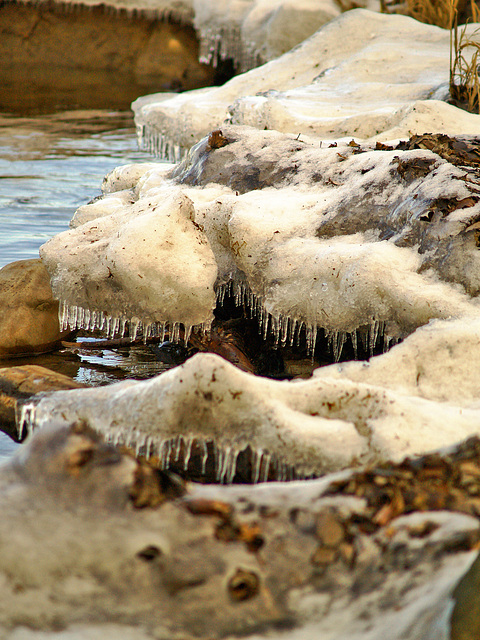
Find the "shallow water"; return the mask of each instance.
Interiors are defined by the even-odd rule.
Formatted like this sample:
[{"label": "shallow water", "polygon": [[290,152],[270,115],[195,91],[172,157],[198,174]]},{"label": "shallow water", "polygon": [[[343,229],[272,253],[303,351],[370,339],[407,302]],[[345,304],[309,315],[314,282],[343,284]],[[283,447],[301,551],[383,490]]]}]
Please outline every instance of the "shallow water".
[{"label": "shallow water", "polygon": [[87,111],[72,111],[32,118],[0,115],[0,266],[19,259],[38,257],[38,247],[50,237],[66,228],[76,208],[100,193],[100,186],[104,175],[116,166],[145,159],[145,154],[136,150],[136,141],[131,112]]},{"label": "shallow water", "polygon": [[[101,110],[82,110],[35,117],[0,115],[0,267],[16,260],[38,257],[38,248],[50,237],[66,229],[77,207],[100,194],[103,177],[116,166],[146,160],[151,161],[152,157],[138,150],[132,113]],[[158,362],[146,346],[110,350],[75,350],[29,358],[0,360],[0,367],[34,363],[50,368],[92,385],[107,384],[126,377],[145,378],[160,372],[168,367]],[[0,459],[11,454],[16,445],[0,432]]]}]

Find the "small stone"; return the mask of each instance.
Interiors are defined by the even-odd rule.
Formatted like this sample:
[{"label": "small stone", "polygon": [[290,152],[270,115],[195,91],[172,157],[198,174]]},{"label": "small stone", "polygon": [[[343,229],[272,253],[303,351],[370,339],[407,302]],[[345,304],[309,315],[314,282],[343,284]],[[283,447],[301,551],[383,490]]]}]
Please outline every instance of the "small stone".
[{"label": "small stone", "polygon": [[234,601],[240,601],[247,600],[258,594],[260,586],[260,581],[258,575],[253,572],[238,568],[235,573],[229,581],[228,586],[228,591],[230,598]]},{"label": "small stone", "polygon": [[352,544],[346,542],[342,542],[339,546],[339,552],[342,559],[347,566],[351,566],[353,563],[355,555],[355,551]]},{"label": "small stone", "polygon": [[328,547],[336,547],[344,540],[345,534],[344,527],[334,514],[330,511],[325,511],[318,516],[317,523],[317,536],[323,544]]},{"label": "small stone", "polygon": [[330,564],[334,562],[337,556],[337,552],[335,549],[323,546],[319,546],[316,550],[312,556],[311,560],[312,564],[317,565],[326,565]]}]

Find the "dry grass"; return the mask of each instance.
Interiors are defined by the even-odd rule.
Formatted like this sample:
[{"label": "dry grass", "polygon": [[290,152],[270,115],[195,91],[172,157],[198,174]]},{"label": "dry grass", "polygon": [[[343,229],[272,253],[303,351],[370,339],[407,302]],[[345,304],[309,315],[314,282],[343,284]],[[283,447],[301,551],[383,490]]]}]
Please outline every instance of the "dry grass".
[{"label": "dry grass", "polygon": [[422,22],[449,29],[451,34],[450,45],[450,79],[449,86],[451,102],[457,106],[471,112],[480,112],[480,28],[468,35],[465,26],[459,28],[458,23],[480,23],[480,9],[474,0],[381,0],[382,11],[386,13],[399,13],[410,16]]},{"label": "dry grass", "polygon": [[[408,15],[420,21],[425,23],[439,26],[443,28],[450,28],[452,24],[453,12],[457,8],[458,0],[407,0],[407,7]],[[455,9],[452,8],[455,4]]]},{"label": "dry grass", "polygon": [[[458,28],[458,21],[457,0],[450,0],[452,8],[450,46],[450,94],[452,102],[470,112],[480,112],[480,27],[468,37],[465,26]],[[471,11],[473,22],[480,23],[480,9],[473,0],[471,0]]]},{"label": "dry grass", "polygon": [[[458,20],[461,24],[478,20],[478,9],[474,1],[470,0],[380,0],[382,13],[397,13],[410,16],[424,23],[438,26],[447,29],[452,28],[455,16],[458,16]],[[475,17],[475,11],[477,16],[477,20]]]}]

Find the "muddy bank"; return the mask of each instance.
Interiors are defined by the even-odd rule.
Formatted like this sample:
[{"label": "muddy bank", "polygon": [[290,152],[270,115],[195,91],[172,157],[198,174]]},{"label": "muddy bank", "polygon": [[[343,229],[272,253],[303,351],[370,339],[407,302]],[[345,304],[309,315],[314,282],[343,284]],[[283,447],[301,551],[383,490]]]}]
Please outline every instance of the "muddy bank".
[{"label": "muddy bank", "polygon": [[161,91],[180,91],[215,84],[218,71],[198,62],[198,41],[193,27],[174,20],[146,14],[130,15],[125,11],[98,5],[92,7],[51,2],[31,4],[16,2],[8,2],[0,5],[0,111],[20,113],[56,111],[62,108],[113,108],[128,109],[132,100],[142,94]]}]

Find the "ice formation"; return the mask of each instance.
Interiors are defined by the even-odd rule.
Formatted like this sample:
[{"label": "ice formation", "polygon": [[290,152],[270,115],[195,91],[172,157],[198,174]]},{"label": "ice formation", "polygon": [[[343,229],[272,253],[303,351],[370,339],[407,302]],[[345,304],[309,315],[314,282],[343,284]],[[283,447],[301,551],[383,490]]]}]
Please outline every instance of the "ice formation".
[{"label": "ice formation", "polygon": [[258,317],[262,333],[273,332],[281,343],[292,342],[305,332],[310,352],[314,350],[317,331],[321,328],[330,336],[334,353],[338,359],[345,339],[369,341],[372,352],[380,335],[387,346],[432,319],[479,313],[476,298],[480,289],[476,223],[480,213],[479,189],[474,170],[463,168],[427,149],[381,149],[349,143],[323,147],[282,134],[228,126],[222,134],[225,145],[212,149],[214,136],[197,143],[185,160],[168,173],[164,165],[145,165],[132,179],[131,167],[119,168],[104,182],[105,197],[82,207],[73,220],[74,227],[44,244],[40,254],[51,274],[54,293],[63,303],[63,326],[91,328],[103,326],[110,335],[124,329],[127,321],[135,328],[141,322],[145,335],[162,333],[168,324],[177,339],[183,323],[186,337],[192,326],[209,327],[216,295],[220,301],[227,288]]},{"label": "ice formation", "polygon": [[194,12],[194,24],[200,39],[200,61],[216,66],[220,59],[232,58],[237,68],[244,71],[275,58],[288,51],[311,35],[320,27],[340,14],[340,6],[331,0],[243,0],[233,2],[210,2],[206,0],[193,0]]},{"label": "ice formation", "polygon": [[[386,470],[402,480],[400,497],[410,495],[403,512],[392,514],[387,523],[378,522],[375,499],[384,489],[351,473],[326,477],[316,481],[255,487],[185,486],[167,474],[158,473],[110,447],[85,425],[51,424],[33,436],[10,460],[0,466],[0,601],[0,632],[4,640],[78,639],[126,640],[254,638],[284,639],[287,625],[289,639],[308,640],[323,638],[370,640],[413,638],[448,640],[455,585],[468,572],[478,554],[479,527],[472,488],[471,469],[478,469],[478,443],[434,462],[440,478],[427,477],[406,486],[403,470],[391,465]],[[440,498],[437,487],[452,484],[455,490],[452,503],[438,511],[428,505]],[[349,479],[374,497],[362,498],[337,485]],[[411,506],[416,497],[423,499],[424,513]],[[457,483],[444,476],[450,469]],[[462,604],[472,607],[467,593]]]},{"label": "ice formation", "polygon": [[[450,44],[450,32],[400,15],[387,16],[361,9],[347,12],[323,27],[293,50],[258,68],[233,78],[223,86],[183,93],[179,95],[159,94],[140,98],[132,104],[140,137],[146,147],[177,161],[179,151],[187,149],[210,130],[221,127],[223,121],[291,133],[333,139],[345,136],[388,139],[435,131],[451,134],[477,134],[480,128],[480,116],[466,113],[442,102],[448,95]],[[468,25],[467,32],[472,33],[478,25]]]},{"label": "ice formation", "polygon": [[[180,322],[188,328],[209,323],[214,304],[228,291],[257,315],[263,335],[273,330],[279,343],[291,343],[303,336],[312,352],[319,328],[329,336],[335,360],[348,338],[355,347],[361,339],[372,352],[382,338],[386,347],[407,336],[404,342],[366,366],[353,363],[323,370],[310,381],[291,383],[254,378],[213,355],[199,354],[180,367],[148,382],[125,382],[108,388],[53,393],[26,408],[24,429],[43,425],[53,418],[70,423],[82,419],[114,442],[125,442],[142,454],[156,456],[164,468],[212,473],[218,481],[228,483],[239,477],[252,481],[306,477],[355,464],[422,453],[479,433],[480,418],[476,386],[479,275],[478,253],[479,185],[474,162],[475,142],[421,135],[395,147],[347,142],[323,145],[294,136],[242,127],[226,127],[202,139],[179,164],[168,170],[165,165],[119,168],[104,179],[104,197],[82,208],[71,229],[48,242],[41,250],[69,326],[99,326],[101,315],[116,318],[110,333],[133,316],[147,328],[173,326],[173,338],[180,338]],[[149,278],[149,288],[136,282],[139,274]],[[193,291],[202,304],[189,305]]]},{"label": "ice formation", "polygon": [[183,365],[148,381],[128,381],[102,388],[56,392],[27,407],[22,428],[33,429],[54,420],[68,424],[83,420],[114,443],[126,443],[142,454],[157,457],[163,468],[174,468],[181,472],[200,468],[201,474],[207,469],[220,482],[228,483],[238,475],[250,482],[316,475],[362,463],[377,463],[388,459],[399,460],[408,455],[417,455],[453,444],[472,435],[480,435],[480,409],[478,401],[480,322],[478,318],[469,320],[437,320],[421,328],[387,353],[373,358],[368,363],[349,363],[323,368],[310,380],[292,382],[268,380],[245,373],[213,354],[197,354]]},{"label": "ice formation", "polygon": [[[186,341],[193,325],[209,326],[215,302],[214,284],[217,274],[216,262],[208,240],[195,223],[193,202],[178,190],[172,193],[151,194],[147,200],[140,200],[127,208],[115,208],[115,212],[103,215],[54,237],[42,250],[42,257],[52,276],[53,293],[62,300],[61,319],[62,326],[71,328],[102,329],[109,335],[124,334],[127,329],[133,338],[141,325],[144,335],[163,335],[167,324],[175,339],[179,339],[180,322],[184,327]],[[97,211],[98,203],[92,203],[92,208]]]}]

